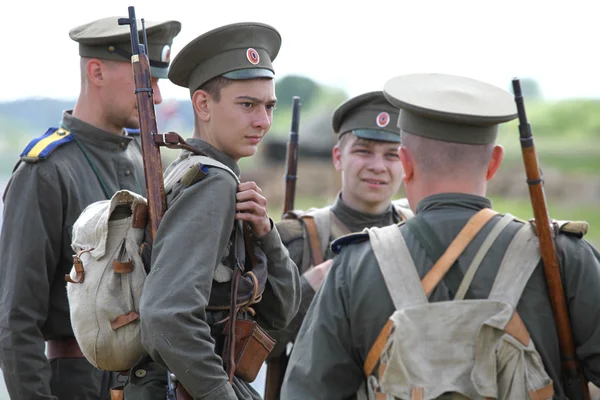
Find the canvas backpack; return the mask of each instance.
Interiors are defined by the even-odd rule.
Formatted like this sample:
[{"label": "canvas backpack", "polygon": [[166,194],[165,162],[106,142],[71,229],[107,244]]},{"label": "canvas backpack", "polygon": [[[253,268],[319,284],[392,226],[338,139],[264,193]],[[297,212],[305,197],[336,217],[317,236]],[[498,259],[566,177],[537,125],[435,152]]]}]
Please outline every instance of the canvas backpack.
[{"label": "canvas backpack", "polygon": [[524,224],[513,238],[503,258],[488,298],[464,300],[464,296],[483,258],[501,232],[514,218],[505,214],[492,229],[478,250],[461,283],[454,300],[429,303],[428,296],[481,228],[497,213],[485,208],[473,217],[424,278],[420,280],[409,250],[398,227],[373,228],[368,230],[374,253],[394,304],[395,310],[369,352],[364,367],[366,379],[356,397],[360,399],[400,399],[413,400],[438,399],[551,399],[554,393],[552,383],[525,326],[515,310],[525,286],[540,260],[539,242],[530,224]]},{"label": "canvas backpack", "polygon": [[[311,208],[305,211],[297,210],[292,211],[289,216],[301,220],[305,228],[304,233],[304,245],[302,263],[300,267],[301,271],[306,271],[310,266],[320,264],[324,261],[330,245],[330,237],[334,240],[345,235],[352,233],[349,229],[331,210],[331,206],[327,206],[322,208]],[[392,200],[392,206],[401,217],[404,220],[411,218],[415,215],[410,208],[407,199]]]},{"label": "canvas backpack", "polygon": [[[125,189],[115,193],[111,199],[93,203],[86,207],[75,223],[73,229],[72,248],[75,253],[73,267],[66,279],[71,321],[75,337],[84,355],[92,365],[100,369],[111,371],[124,371],[132,368],[138,360],[147,354],[142,346],[139,319],[139,303],[147,273],[141,255],[147,223],[147,200],[143,197]],[[206,172],[208,167],[216,167],[228,171],[239,184],[239,179],[231,169],[216,160],[206,157],[182,153],[178,159],[166,169],[164,181],[165,193],[169,193],[173,187],[192,167],[199,166]]]}]

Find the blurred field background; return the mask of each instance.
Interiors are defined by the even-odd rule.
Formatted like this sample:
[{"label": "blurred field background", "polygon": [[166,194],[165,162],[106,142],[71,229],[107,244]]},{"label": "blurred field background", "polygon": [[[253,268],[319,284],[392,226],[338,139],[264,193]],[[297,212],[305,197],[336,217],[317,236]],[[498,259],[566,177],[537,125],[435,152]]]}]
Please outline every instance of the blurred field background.
[{"label": "blurred field background", "polygon": [[[543,91],[533,79],[524,79],[522,83],[526,100],[526,105],[545,182],[545,190],[551,217],[560,220],[586,220],[591,225],[586,239],[600,248],[600,99],[569,99],[550,101],[543,99]],[[271,130],[256,157],[241,161],[243,180],[255,180],[261,187],[268,200],[270,214],[275,221],[280,219],[284,195],[285,154],[290,125],[292,96],[299,95],[302,102],[296,208],[303,209],[327,205],[333,201],[339,189],[339,176],[333,168],[330,153],[335,140],[329,122],[333,109],[348,97],[343,89],[319,84],[303,76],[287,76],[277,80],[276,93],[279,100]],[[45,99],[30,99],[0,103],[0,188],[2,192],[21,151],[31,139],[42,134],[60,121],[62,110],[72,108],[74,102]],[[519,141],[517,121],[502,125],[499,141],[506,149],[505,161],[498,174],[489,185],[489,195],[497,212],[508,212],[522,219],[533,217],[526,183]],[[156,108],[160,132],[175,131],[187,138],[192,134],[193,118],[189,101],[167,100]],[[177,150],[163,150],[163,168],[176,157]],[[9,399],[3,392],[0,378],[0,400]],[[402,189],[397,197],[403,197]]]}]

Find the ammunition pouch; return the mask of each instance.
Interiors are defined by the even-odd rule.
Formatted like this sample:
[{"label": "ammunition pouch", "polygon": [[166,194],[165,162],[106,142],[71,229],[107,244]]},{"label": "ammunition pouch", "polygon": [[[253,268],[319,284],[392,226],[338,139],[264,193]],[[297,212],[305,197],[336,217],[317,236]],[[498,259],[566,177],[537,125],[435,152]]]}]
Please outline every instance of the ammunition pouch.
[{"label": "ammunition pouch", "polygon": [[[255,321],[249,320],[236,320],[234,332],[234,346],[235,376],[249,383],[254,381],[267,357],[272,350],[275,344],[275,340],[268,335]],[[229,332],[229,322],[228,320],[223,330],[223,336],[225,337],[222,355],[223,360],[229,359],[229,350],[228,345],[229,341],[227,336]]]}]

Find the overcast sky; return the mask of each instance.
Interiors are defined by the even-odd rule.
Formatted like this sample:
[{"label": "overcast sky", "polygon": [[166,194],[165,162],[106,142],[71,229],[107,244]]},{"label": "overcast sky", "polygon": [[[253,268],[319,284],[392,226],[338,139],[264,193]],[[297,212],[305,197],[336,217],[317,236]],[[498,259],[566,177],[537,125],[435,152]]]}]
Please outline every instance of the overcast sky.
[{"label": "overcast sky", "polygon": [[[7,0],[0,8],[0,31],[5,51],[0,67],[0,101],[31,97],[76,98],[79,90],[78,47],[67,35],[71,28],[98,18],[114,15],[126,15],[128,5],[135,5],[138,18],[150,20],[176,19],[182,22],[182,31],[173,44],[172,58],[187,43],[204,32],[227,23],[254,21],[271,24],[281,32],[283,43],[280,53],[274,63],[277,75],[302,74],[322,83],[344,88],[350,96],[373,90],[380,90],[387,79],[400,74],[422,72],[439,72],[470,76],[508,89],[512,76],[533,77],[540,83],[544,96],[551,99],[575,97],[600,97],[598,42],[600,41],[599,1],[584,1],[472,1],[450,0],[428,1],[411,0],[369,1],[305,0],[301,1],[173,0],[116,1],[87,2],[83,0],[17,1]],[[165,80],[160,84],[164,98],[188,98],[188,91]]]}]

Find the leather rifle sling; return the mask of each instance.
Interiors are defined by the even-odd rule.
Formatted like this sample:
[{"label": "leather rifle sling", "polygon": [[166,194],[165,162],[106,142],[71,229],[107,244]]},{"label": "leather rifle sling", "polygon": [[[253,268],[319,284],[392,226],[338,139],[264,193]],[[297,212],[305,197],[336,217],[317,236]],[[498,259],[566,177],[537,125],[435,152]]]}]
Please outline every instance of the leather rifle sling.
[{"label": "leather rifle sling", "polygon": [[[471,218],[456,237],[437,262],[421,281],[424,291],[428,297],[443,277],[473,239],[486,223],[498,213],[488,208],[484,208]],[[364,372],[367,377],[371,375],[386,345],[389,336],[392,330],[392,321],[388,320],[381,331],[368,353],[364,366]]]}]

